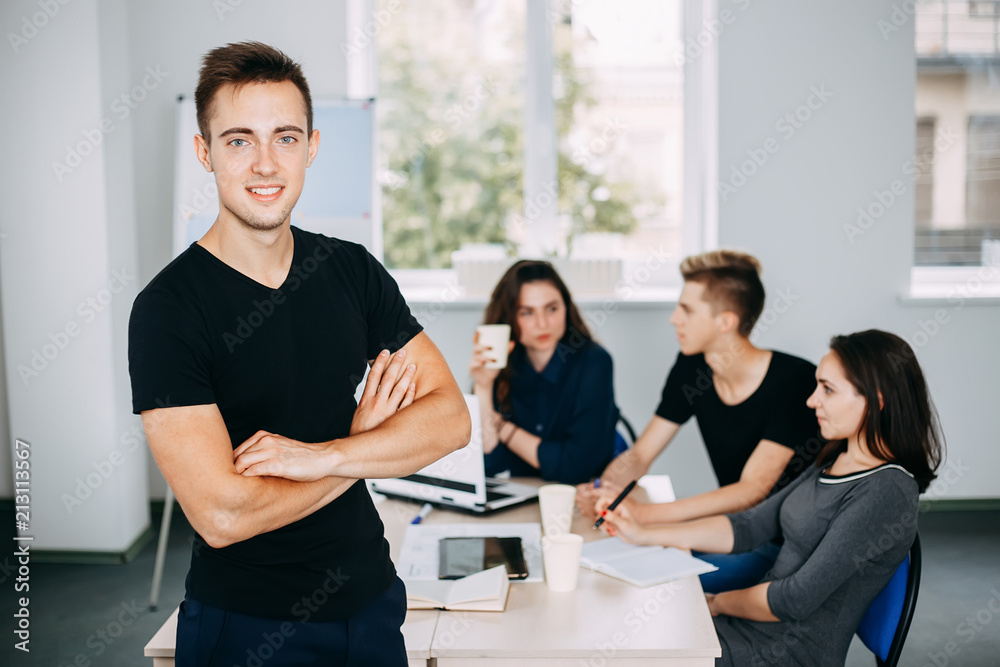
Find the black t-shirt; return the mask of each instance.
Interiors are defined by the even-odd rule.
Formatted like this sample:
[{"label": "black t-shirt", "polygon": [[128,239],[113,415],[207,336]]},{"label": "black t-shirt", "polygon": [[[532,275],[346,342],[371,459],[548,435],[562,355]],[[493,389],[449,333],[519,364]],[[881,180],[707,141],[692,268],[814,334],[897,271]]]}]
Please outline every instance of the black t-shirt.
[{"label": "black t-shirt", "polygon": [[806,401],[816,387],[815,366],[808,361],[775,350],[764,379],[754,393],[741,403],[731,406],[723,403],[715,390],[712,371],[701,354],[687,356],[679,353],[666,381],[656,415],[680,425],[695,416],[719,484],[723,486],[737,482],[748,459],[761,440],[768,440],[789,448],[795,452],[771,493],[783,488],[813,461],[825,442],[820,435],[814,411],[806,406]]},{"label": "black t-shirt", "polygon": [[[319,442],[347,436],[356,406],[354,395],[370,361],[383,349],[397,350],[422,330],[386,271],[362,246],[291,228],[294,241],[293,265],[282,287],[274,290],[245,276],[195,243],[162,270],[136,298],[129,325],[129,359],[134,413],[161,407],[218,404],[234,449],[260,429],[305,442]],[[341,496],[304,519],[218,550],[196,535],[186,587],[188,596],[205,604],[252,615],[298,621],[344,620],[390,586],[395,573],[383,534],[383,527],[363,481],[357,482]]]}]

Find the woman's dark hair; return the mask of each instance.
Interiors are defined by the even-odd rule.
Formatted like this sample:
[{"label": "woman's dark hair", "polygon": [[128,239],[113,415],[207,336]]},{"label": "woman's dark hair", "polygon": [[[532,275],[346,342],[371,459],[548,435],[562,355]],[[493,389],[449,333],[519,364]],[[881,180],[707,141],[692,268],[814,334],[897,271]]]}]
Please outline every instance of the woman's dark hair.
[{"label": "woman's dark hair", "polygon": [[[872,454],[902,466],[914,476],[922,493],[934,479],[942,457],[943,439],[936,411],[931,401],[924,376],[911,348],[901,337],[876,329],[851,334],[832,337],[829,348],[838,358],[848,380],[867,402],[859,430]],[[844,446],[844,441],[831,441],[817,459],[818,465]]]},{"label": "woman's dark hair", "polygon": [[[548,262],[535,260],[521,260],[511,266],[497,284],[486,309],[483,324],[508,324],[511,328],[511,338],[515,343],[515,351],[523,349],[520,340],[520,332],[517,321],[517,308],[522,286],[527,283],[538,282],[548,282],[560,292],[566,308],[566,330],[559,344],[577,348],[592,340],[591,334],[572,299],[567,287],[552,265]],[[509,413],[511,408],[510,401],[510,365],[501,370],[495,383],[496,394],[501,412]]]}]

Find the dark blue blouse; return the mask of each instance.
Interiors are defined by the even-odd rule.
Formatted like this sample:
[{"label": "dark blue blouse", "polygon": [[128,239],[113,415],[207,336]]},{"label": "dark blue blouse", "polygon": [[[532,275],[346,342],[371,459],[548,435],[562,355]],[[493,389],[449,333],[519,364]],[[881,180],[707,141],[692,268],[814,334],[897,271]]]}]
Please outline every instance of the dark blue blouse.
[{"label": "dark blue blouse", "polygon": [[[513,476],[540,476],[546,480],[572,484],[586,482],[600,475],[612,458],[619,411],[614,402],[612,358],[602,347],[590,340],[576,346],[561,341],[548,364],[539,374],[531,365],[523,348],[518,346],[510,357],[512,413],[501,416],[542,439],[538,449],[539,469],[533,467],[501,443],[485,457],[486,473],[490,477],[508,469]],[[494,408],[500,410],[494,392]]]}]

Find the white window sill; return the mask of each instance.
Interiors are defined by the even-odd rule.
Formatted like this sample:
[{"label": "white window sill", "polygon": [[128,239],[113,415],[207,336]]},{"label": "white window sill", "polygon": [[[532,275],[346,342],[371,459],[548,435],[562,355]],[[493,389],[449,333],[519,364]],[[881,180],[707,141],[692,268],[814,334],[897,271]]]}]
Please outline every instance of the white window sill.
[{"label": "white window sill", "polygon": [[[482,310],[487,304],[491,295],[483,293],[468,293],[458,284],[456,272],[449,269],[423,270],[397,270],[390,270],[408,304],[420,306],[438,305],[446,309],[459,310]],[[676,303],[681,289],[679,285],[647,285],[627,285],[618,290],[599,293],[573,293],[574,301],[583,309],[616,307],[635,309],[658,308],[672,306]]]},{"label": "white window sill", "polygon": [[910,291],[900,297],[901,303],[924,306],[931,305],[1000,305],[1000,267],[914,267],[911,271]]}]

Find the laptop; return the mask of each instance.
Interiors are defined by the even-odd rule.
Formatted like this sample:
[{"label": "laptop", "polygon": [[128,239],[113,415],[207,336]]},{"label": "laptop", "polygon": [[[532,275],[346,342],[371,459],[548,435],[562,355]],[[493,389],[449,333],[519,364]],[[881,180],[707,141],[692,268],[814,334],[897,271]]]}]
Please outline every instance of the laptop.
[{"label": "laptop", "polygon": [[537,499],[538,491],[535,487],[500,479],[486,478],[485,472],[479,404],[475,395],[464,395],[472,421],[472,438],[469,444],[411,475],[401,478],[367,480],[372,491],[388,496],[417,501],[451,509],[481,514],[487,513]]}]

